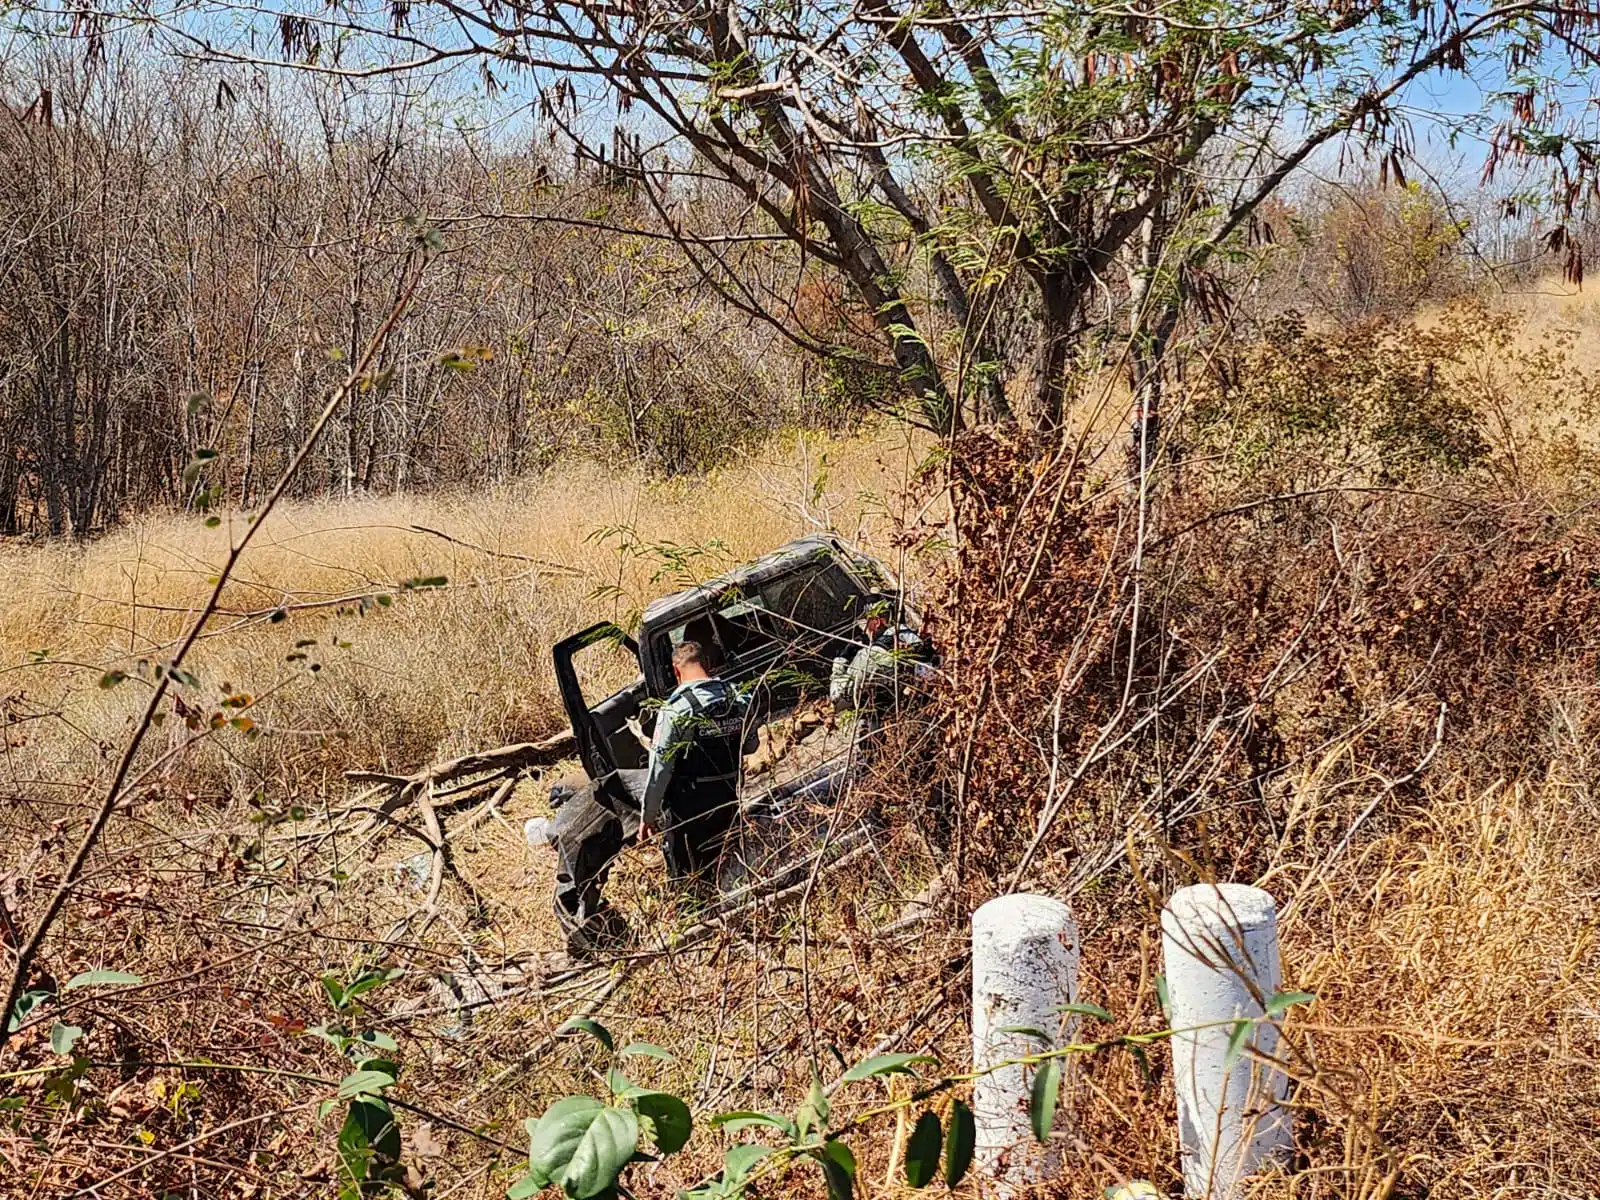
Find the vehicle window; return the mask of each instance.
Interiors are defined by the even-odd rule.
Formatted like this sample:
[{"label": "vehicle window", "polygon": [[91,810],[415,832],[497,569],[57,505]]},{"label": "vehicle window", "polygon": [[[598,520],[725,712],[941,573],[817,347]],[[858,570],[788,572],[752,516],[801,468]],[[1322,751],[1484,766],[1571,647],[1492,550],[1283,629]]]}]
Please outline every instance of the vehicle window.
[{"label": "vehicle window", "polygon": [[781,626],[787,625],[790,633],[831,631],[855,615],[856,593],[849,580],[837,566],[831,564],[816,571],[784,577],[761,589],[764,606],[781,619],[775,632],[783,633]]},{"label": "vehicle window", "polygon": [[721,606],[715,611],[699,615],[687,622],[670,628],[657,642],[657,655],[663,663],[669,659],[673,649],[688,639],[720,649],[725,660],[734,660],[749,651],[753,634],[758,636],[760,616],[764,609],[762,597],[741,595],[726,597]]},{"label": "vehicle window", "polygon": [[858,598],[850,580],[835,566],[831,565],[781,578],[755,591],[731,595],[713,612],[702,614],[683,624],[670,628],[660,649],[663,660],[670,655],[671,649],[687,639],[719,647],[726,658],[737,659],[778,640],[786,640],[810,633],[833,630],[857,616]]}]

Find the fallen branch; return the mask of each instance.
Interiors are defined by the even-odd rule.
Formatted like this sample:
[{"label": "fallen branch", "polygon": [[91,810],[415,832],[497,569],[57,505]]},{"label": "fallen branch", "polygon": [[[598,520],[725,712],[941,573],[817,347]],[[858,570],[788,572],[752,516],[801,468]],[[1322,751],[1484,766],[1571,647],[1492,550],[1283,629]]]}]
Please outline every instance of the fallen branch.
[{"label": "fallen branch", "polygon": [[497,815],[500,807],[510,795],[515,786],[516,781],[514,777],[505,779],[496,789],[491,797],[466,814],[465,819],[458,823],[449,836],[457,837],[473,828],[488,816]]},{"label": "fallen branch", "polygon": [[[410,775],[364,770],[347,771],[344,776],[352,783],[377,785],[379,790],[388,788],[390,793],[360,832],[368,832],[375,827],[380,817],[394,812],[426,794],[432,804],[450,797],[454,803],[500,781],[513,780],[518,773],[531,767],[552,765],[576,752],[576,739],[569,728],[538,742],[513,744],[468,754],[430,766]],[[466,781],[448,789],[440,786],[456,781]]]},{"label": "fallen branch", "polygon": [[490,772],[500,773],[553,764],[576,751],[576,741],[570,727],[538,742],[512,744],[485,751],[474,752],[424,769],[412,775],[400,775],[384,772],[359,770],[345,771],[345,778],[354,783],[370,783],[388,785],[392,787],[419,786],[429,782],[436,786],[472,775]]}]

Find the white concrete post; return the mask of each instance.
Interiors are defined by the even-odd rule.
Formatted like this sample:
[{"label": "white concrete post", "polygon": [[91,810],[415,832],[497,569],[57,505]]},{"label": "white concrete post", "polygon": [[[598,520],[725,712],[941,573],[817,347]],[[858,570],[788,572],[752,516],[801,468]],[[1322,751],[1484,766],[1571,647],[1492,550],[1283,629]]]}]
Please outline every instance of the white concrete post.
[{"label": "white concrete post", "polygon": [[[1076,925],[1066,904],[1047,896],[1014,893],[985,902],[972,916],[972,940],[974,1069],[980,1072],[1001,1063],[1062,1045],[1071,1037],[1077,1020],[1065,1020],[1060,1007],[1076,1002],[1080,943]],[[982,1076],[974,1084],[975,1159],[980,1169],[1002,1184],[1003,1192],[1045,1179],[1059,1164],[1059,1149],[1037,1143],[1030,1124],[1030,1096],[1035,1068],[1015,1064]],[[1047,1036],[1047,1044],[1026,1033],[1001,1032],[1008,1028],[1035,1029]],[[1056,1123],[1068,1119],[1065,1088]]]},{"label": "white concrete post", "polygon": [[[1171,897],[1162,915],[1163,950],[1172,1029],[1194,1029],[1171,1039],[1185,1192],[1191,1200],[1232,1200],[1237,1182],[1286,1157],[1293,1146],[1289,1112],[1281,1106],[1287,1081],[1280,1071],[1252,1061],[1247,1049],[1231,1067],[1225,1066],[1233,1020],[1262,1016],[1263,1003],[1281,989],[1281,971],[1274,900],[1267,892],[1240,884],[1202,885],[1180,889]],[[1247,1046],[1270,1056],[1278,1045],[1278,1028],[1265,1020],[1252,1028]]]}]

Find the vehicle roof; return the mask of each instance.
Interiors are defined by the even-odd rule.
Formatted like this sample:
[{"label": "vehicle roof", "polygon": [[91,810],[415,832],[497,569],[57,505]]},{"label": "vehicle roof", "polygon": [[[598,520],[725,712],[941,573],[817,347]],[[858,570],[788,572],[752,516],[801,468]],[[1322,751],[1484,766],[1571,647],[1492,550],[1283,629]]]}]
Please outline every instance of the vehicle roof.
[{"label": "vehicle roof", "polygon": [[680,617],[687,617],[701,610],[731,589],[758,586],[785,575],[808,562],[839,559],[845,554],[842,544],[832,535],[810,535],[790,542],[753,561],[691,588],[653,600],[644,610],[640,623],[641,633],[648,633],[664,625],[676,625]]}]

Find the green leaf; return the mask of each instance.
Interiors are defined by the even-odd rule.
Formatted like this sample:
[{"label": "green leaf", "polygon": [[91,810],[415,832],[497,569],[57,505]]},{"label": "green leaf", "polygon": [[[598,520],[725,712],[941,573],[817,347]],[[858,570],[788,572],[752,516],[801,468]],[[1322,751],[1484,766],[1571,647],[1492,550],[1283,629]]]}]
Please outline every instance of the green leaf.
[{"label": "green leaf", "polygon": [[722,1173],[724,1182],[728,1184],[742,1183],[756,1164],[773,1153],[773,1148],[757,1144],[743,1143],[730,1147],[726,1154]]},{"label": "green leaf", "polygon": [[736,1133],[752,1127],[768,1127],[778,1129],[791,1139],[797,1137],[798,1131],[794,1123],[785,1117],[745,1110],[714,1115],[707,1123],[714,1128],[724,1128],[730,1133]]},{"label": "green leaf", "polygon": [[401,1070],[401,1065],[393,1059],[382,1057],[362,1057],[359,1045],[351,1045],[352,1055],[356,1060],[355,1064],[358,1071],[382,1073],[397,1080]]},{"label": "green leaf", "polygon": [[831,1110],[831,1106],[822,1088],[820,1080],[813,1070],[812,1084],[806,1101],[800,1107],[795,1118],[795,1125],[801,1136],[806,1137],[812,1134],[826,1129]]},{"label": "green leaf", "polygon": [[218,457],[218,451],[213,448],[197,448],[194,453],[194,458],[199,461],[207,461]]},{"label": "green leaf", "polygon": [[609,1051],[614,1050],[614,1041],[609,1031],[597,1021],[587,1017],[574,1017],[565,1022],[557,1031],[558,1035],[579,1031],[587,1033],[594,1037]]},{"label": "green leaf", "polygon": [[589,1096],[570,1096],[557,1101],[536,1121],[531,1119],[525,1122],[530,1138],[529,1168],[549,1182],[556,1178],[551,1170],[544,1169],[547,1164],[556,1172],[563,1169],[590,1122],[606,1106]]},{"label": "green leaf", "polygon": [[1278,992],[1270,998],[1265,1008],[1265,1015],[1272,1018],[1280,1016],[1291,1007],[1299,1005],[1308,1005],[1316,1000],[1315,994],[1302,991]]},{"label": "green leaf", "polygon": [[393,1038],[386,1034],[375,1031],[369,1031],[359,1035],[354,1040],[360,1047],[369,1047],[393,1053],[398,1050],[397,1044]]},{"label": "green leaf", "polygon": [[377,1095],[395,1083],[395,1077],[387,1072],[376,1070],[365,1069],[352,1072],[343,1078],[339,1084],[338,1095],[342,1098],[349,1098],[367,1095]]},{"label": "green leaf", "polygon": [[1042,1144],[1048,1142],[1059,1098],[1061,1070],[1061,1059],[1051,1058],[1039,1064],[1032,1085],[1029,1111],[1032,1128],[1037,1140]]},{"label": "green leaf", "polygon": [[588,1200],[612,1188],[619,1173],[636,1152],[639,1132],[638,1119],[631,1109],[604,1106],[590,1097],[567,1097],[551,1106],[533,1132],[530,1147],[530,1170],[561,1186],[573,1200]]},{"label": "green leaf", "polygon": [[826,1141],[822,1149],[823,1156],[838,1165],[854,1180],[857,1173],[857,1163],[854,1154],[845,1143],[836,1139]]},{"label": "green leaf", "polygon": [[507,1200],[524,1200],[537,1194],[548,1185],[548,1181],[543,1179],[534,1172],[529,1171],[508,1189]]},{"label": "green leaf", "polygon": [[364,971],[344,989],[344,1003],[348,1004],[358,997],[368,993],[403,974],[399,969]]},{"label": "green leaf", "polygon": [[135,986],[144,983],[140,976],[128,972],[113,970],[94,970],[78,974],[62,986],[62,991],[69,991],[81,987],[107,985],[126,985]]},{"label": "green leaf", "polygon": [[1230,1070],[1241,1059],[1253,1022],[1247,1019],[1241,1019],[1234,1022],[1229,1037],[1223,1061],[1223,1071]]},{"label": "green leaf", "polygon": [[128,678],[127,674],[119,670],[114,670],[102,676],[99,682],[100,689],[108,690],[115,687]]},{"label": "green leaf", "polygon": [[671,1053],[662,1047],[653,1043],[640,1041],[633,1043],[623,1048],[619,1053],[624,1056],[633,1055],[644,1056],[663,1061],[671,1061],[675,1058]]},{"label": "green leaf", "polygon": [[970,1106],[958,1099],[954,1103],[949,1126],[945,1136],[944,1159],[944,1179],[946,1186],[953,1189],[961,1182],[972,1162],[975,1144],[975,1121]]},{"label": "green leaf", "polygon": [[901,1074],[913,1074],[908,1068],[913,1064],[937,1061],[930,1056],[901,1053],[893,1053],[874,1056],[858,1064],[843,1075],[843,1082],[858,1081],[873,1077]]},{"label": "green leaf", "polygon": [[692,1119],[689,1109],[682,1099],[669,1093],[658,1091],[647,1091],[630,1097],[630,1102],[638,1115],[649,1120],[653,1129],[652,1138],[657,1148],[664,1154],[674,1154],[686,1144],[692,1132]]},{"label": "green leaf", "polygon": [[326,1023],[309,1027],[303,1032],[308,1036],[317,1037],[331,1044],[342,1054],[353,1039],[344,1031],[342,1026]]},{"label": "green leaf", "polygon": [[921,1189],[931,1182],[937,1173],[943,1135],[939,1117],[933,1111],[924,1111],[919,1117],[906,1146],[904,1171],[907,1183],[914,1189]]},{"label": "green leaf", "polygon": [[1165,974],[1158,974],[1155,978],[1155,986],[1159,1005],[1165,1020],[1170,1023],[1172,1019],[1171,1012],[1170,994]]},{"label": "green leaf", "polygon": [[1073,1003],[1061,1006],[1053,1011],[1068,1014],[1075,1014],[1092,1017],[1098,1020],[1109,1022],[1114,1019],[1109,1011],[1098,1005],[1087,1003]]},{"label": "green leaf", "polygon": [[324,976],[319,980],[331,1004],[336,1010],[343,1009],[345,1005],[345,992],[342,984],[335,978],[331,976]]},{"label": "green leaf", "polygon": [[854,1155],[844,1143],[835,1140],[826,1142],[817,1155],[824,1173],[830,1200],[852,1200],[857,1167]]},{"label": "green leaf", "polygon": [[30,992],[22,992],[11,1007],[11,1023],[6,1025],[6,1031],[12,1034],[22,1027],[22,1022],[27,1021],[27,1015],[55,994],[42,989],[35,989]]},{"label": "green leaf", "polygon": [[621,1071],[612,1067],[607,1073],[607,1083],[613,1095],[624,1098],[644,1093],[650,1090],[639,1086],[626,1077]]},{"label": "green leaf", "polygon": [[337,1143],[341,1167],[346,1178],[357,1181],[367,1178],[373,1158],[379,1156],[391,1162],[398,1161],[401,1151],[400,1133],[389,1105],[379,1096],[361,1096],[352,1100]]},{"label": "green leaf", "polygon": [[215,528],[221,525],[221,517],[213,515],[206,518],[203,523],[206,528]]},{"label": "green leaf", "polygon": [[65,1025],[58,1021],[53,1024],[51,1032],[51,1046],[54,1053],[65,1056],[70,1054],[73,1046],[84,1033],[81,1027]]}]

